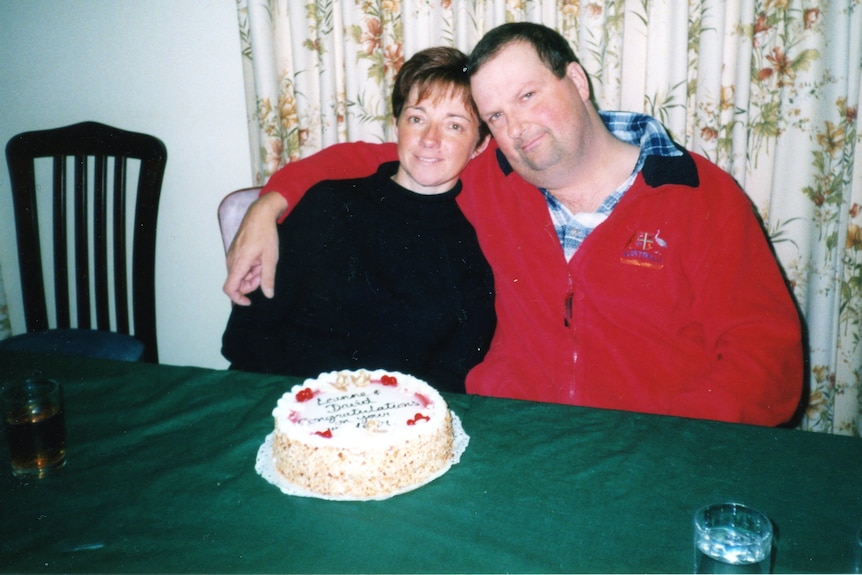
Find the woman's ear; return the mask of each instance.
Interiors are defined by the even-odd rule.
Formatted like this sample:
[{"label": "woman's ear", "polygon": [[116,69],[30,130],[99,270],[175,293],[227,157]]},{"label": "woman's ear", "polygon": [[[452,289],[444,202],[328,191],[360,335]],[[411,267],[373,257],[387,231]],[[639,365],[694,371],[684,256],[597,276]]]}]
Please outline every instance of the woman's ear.
[{"label": "woman's ear", "polygon": [[479,142],[471,155],[470,160],[476,157],[484,151],[488,146],[490,142],[490,135],[487,135]]}]

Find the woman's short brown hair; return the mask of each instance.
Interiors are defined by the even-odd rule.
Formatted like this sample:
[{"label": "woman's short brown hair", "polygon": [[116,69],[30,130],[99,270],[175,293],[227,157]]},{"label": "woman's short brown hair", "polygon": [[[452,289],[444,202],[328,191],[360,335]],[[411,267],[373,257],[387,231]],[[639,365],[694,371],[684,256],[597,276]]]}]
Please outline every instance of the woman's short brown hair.
[{"label": "woman's short brown hair", "polygon": [[467,72],[467,56],[457,49],[449,47],[433,47],[418,52],[405,62],[396,77],[391,99],[393,115],[397,120],[400,116],[414,86],[418,89],[418,100],[423,100],[435,89],[442,95],[450,93],[461,96],[466,108],[472,111],[478,123],[480,143],[489,133],[488,128],[481,120],[471,94],[469,79]]}]

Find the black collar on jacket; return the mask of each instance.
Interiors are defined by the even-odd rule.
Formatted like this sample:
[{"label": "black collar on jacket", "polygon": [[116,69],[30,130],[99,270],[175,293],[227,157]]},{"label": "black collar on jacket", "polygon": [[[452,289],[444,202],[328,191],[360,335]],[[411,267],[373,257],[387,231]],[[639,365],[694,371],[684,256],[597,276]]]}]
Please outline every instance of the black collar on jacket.
[{"label": "black collar on jacket", "polygon": [[[655,188],[665,185],[672,184],[693,187],[699,187],[699,179],[696,165],[689,152],[682,147],[675,144],[682,154],[678,156],[667,156],[651,155],[646,157],[641,171],[648,186]],[[505,177],[514,171],[508,160],[498,147],[495,152],[498,164]]]}]

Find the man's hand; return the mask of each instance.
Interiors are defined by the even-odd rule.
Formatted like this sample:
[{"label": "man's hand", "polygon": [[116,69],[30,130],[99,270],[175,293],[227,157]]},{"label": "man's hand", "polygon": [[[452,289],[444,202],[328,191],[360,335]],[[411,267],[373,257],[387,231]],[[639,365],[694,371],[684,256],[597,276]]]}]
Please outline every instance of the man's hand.
[{"label": "man's hand", "polygon": [[250,300],[245,296],[260,287],[265,297],[272,298],[274,294],[275,268],[278,260],[278,244],[277,221],[279,216],[287,207],[287,200],[278,193],[271,192],[262,196],[250,206],[230,247],[227,257],[228,274],[223,290],[233,302],[239,305],[250,305]]}]

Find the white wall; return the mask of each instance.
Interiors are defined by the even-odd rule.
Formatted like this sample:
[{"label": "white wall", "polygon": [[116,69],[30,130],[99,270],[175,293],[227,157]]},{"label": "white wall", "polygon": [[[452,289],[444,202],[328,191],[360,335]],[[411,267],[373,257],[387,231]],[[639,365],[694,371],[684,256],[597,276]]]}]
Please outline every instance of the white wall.
[{"label": "white wall", "polygon": [[[160,207],[157,255],[157,314],[160,360],[164,363],[225,368],[219,342],[231,307],[221,290],[226,271],[216,216],[218,202],[228,191],[252,185],[240,50],[235,0],[2,0],[0,10],[0,145],[19,132],[93,120],[130,130],[151,133],[164,141],[169,154]],[[24,328],[8,172],[4,155],[0,163],[0,260],[14,334],[24,332]]]}]

